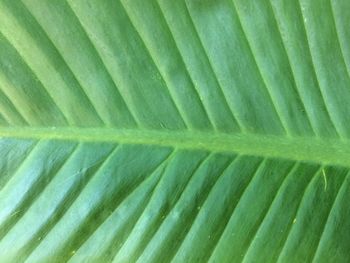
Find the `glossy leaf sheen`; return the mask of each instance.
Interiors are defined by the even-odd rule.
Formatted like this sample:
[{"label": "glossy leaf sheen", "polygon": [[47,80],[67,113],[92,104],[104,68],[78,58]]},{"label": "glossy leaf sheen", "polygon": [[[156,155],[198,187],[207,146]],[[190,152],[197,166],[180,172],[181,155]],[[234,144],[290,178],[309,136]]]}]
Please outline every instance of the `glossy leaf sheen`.
[{"label": "glossy leaf sheen", "polygon": [[348,262],[350,257],[350,116],[350,2],[346,0],[116,0],[0,0],[0,262],[180,262]]}]

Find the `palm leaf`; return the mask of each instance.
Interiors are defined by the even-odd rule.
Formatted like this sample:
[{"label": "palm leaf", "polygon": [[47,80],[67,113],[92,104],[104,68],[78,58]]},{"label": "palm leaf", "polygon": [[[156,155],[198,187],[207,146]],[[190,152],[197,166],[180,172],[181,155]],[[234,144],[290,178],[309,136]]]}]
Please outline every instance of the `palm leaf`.
[{"label": "palm leaf", "polygon": [[350,2],[346,0],[295,0],[289,1],[267,0],[119,0],[0,0],[0,206],[0,262],[311,262],[348,262],[350,255],[350,211],[348,203],[350,196],[350,26]]}]

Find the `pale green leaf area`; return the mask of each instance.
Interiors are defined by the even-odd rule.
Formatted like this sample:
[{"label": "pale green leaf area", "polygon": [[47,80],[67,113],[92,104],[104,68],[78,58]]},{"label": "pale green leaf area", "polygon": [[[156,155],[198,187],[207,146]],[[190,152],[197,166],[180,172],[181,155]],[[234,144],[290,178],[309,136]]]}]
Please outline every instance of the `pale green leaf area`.
[{"label": "pale green leaf area", "polygon": [[108,263],[203,263],[269,262],[288,263],[329,263],[350,262],[350,0],[0,0],[0,263]]}]

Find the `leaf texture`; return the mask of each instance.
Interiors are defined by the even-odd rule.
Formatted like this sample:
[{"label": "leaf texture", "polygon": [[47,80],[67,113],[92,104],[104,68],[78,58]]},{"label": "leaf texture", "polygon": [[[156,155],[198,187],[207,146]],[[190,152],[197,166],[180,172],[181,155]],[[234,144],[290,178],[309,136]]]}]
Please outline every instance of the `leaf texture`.
[{"label": "leaf texture", "polygon": [[347,204],[350,193],[350,28],[350,5],[348,0],[297,0],[289,1],[267,0],[117,0],[0,0],[0,262],[140,262],[348,262],[350,257],[350,210]]}]

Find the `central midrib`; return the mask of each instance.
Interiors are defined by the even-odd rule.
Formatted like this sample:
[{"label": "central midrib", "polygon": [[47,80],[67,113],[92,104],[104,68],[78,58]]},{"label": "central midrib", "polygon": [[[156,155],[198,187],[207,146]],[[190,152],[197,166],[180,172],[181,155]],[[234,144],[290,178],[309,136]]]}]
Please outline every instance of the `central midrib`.
[{"label": "central midrib", "polygon": [[13,127],[9,128],[3,127],[0,130],[0,137],[24,139],[51,139],[92,142],[109,142],[125,144],[137,144],[150,145],[219,152],[230,152],[247,155],[253,155],[265,157],[275,157],[295,160],[300,161],[309,161],[327,164],[335,164],[350,167],[350,141],[314,138],[269,136],[252,134],[229,134],[213,132],[176,131],[164,130],[139,130],[107,128],[47,128]]}]

